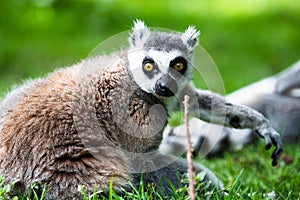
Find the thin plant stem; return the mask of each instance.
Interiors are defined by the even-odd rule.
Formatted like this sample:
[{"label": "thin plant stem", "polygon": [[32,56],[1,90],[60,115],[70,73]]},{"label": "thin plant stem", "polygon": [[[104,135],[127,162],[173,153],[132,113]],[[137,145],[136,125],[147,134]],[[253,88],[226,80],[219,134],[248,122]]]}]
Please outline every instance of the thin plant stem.
[{"label": "thin plant stem", "polygon": [[193,150],[190,133],[189,128],[188,116],[189,114],[189,101],[190,97],[187,95],[185,95],[184,100],[184,119],[184,123],[186,126],[186,133],[188,145],[187,150],[187,157],[188,169],[189,187],[189,195],[191,200],[195,200],[195,179],[194,181],[195,174],[195,170],[193,164]]}]

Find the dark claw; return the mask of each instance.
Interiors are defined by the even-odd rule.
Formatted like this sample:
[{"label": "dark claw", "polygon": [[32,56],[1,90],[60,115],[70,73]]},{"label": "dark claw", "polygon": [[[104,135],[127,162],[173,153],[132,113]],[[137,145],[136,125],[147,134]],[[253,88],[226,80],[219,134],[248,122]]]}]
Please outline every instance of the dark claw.
[{"label": "dark claw", "polygon": [[276,166],[280,157],[283,152],[283,146],[280,138],[279,135],[274,135],[271,139],[273,144],[275,145],[273,146],[277,146],[276,147],[273,153],[272,154],[271,158],[273,159],[272,162],[272,166]]},{"label": "dark claw", "polygon": [[268,136],[262,135],[257,129],[256,132],[260,137],[264,138],[266,143],[266,147],[264,147],[268,150],[271,148],[272,144],[270,137],[271,136],[266,135]]},{"label": "dark claw", "polygon": [[272,146],[272,144],[276,147],[272,154],[271,159],[272,157],[272,166],[276,166],[280,157],[283,152],[283,145],[280,138],[279,134],[262,135],[257,129],[256,131],[260,136],[264,138],[266,143],[266,147],[265,147],[267,150],[271,148]]},{"label": "dark claw", "polygon": [[268,150],[271,148],[272,144],[271,140],[269,136],[267,136],[265,137],[266,147],[264,147]]}]

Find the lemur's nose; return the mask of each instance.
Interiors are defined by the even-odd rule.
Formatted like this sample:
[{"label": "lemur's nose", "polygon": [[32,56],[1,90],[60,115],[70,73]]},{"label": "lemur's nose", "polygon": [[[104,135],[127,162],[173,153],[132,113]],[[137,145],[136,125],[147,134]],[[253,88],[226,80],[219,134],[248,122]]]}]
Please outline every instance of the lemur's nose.
[{"label": "lemur's nose", "polygon": [[176,81],[167,74],[164,74],[163,76],[156,81],[155,87],[154,89],[157,95],[167,97],[173,96],[177,93],[178,89],[178,87]]}]

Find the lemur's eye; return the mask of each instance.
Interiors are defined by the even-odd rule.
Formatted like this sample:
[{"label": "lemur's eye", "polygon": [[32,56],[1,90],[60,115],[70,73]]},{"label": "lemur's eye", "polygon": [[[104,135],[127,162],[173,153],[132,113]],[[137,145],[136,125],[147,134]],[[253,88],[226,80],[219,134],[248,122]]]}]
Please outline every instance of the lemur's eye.
[{"label": "lemur's eye", "polygon": [[152,70],[154,69],[154,65],[151,63],[147,63],[143,66],[144,68],[147,72],[153,71]]},{"label": "lemur's eye", "polygon": [[173,68],[178,71],[182,70],[184,67],[183,63],[179,62],[175,64]]},{"label": "lemur's eye", "polygon": [[187,60],[184,58],[180,56],[175,58],[171,61],[170,60],[170,64],[169,67],[172,68],[182,74],[184,74],[187,68]]},{"label": "lemur's eye", "polygon": [[159,70],[154,60],[151,58],[147,56],[148,57],[145,57],[142,63],[143,73],[144,71],[145,75],[149,77],[149,78],[153,78],[155,74],[156,74],[160,71]]}]

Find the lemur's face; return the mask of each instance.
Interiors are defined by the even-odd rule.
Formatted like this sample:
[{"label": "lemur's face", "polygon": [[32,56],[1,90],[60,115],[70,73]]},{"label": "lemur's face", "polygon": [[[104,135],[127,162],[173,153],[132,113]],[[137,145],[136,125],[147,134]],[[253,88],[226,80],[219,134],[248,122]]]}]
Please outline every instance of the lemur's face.
[{"label": "lemur's face", "polygon": [[175,95],[181,88],[186,79],[190,77],[192,68],[188,66],[188,61],[186,57],[177,51],[168,52],[153,50],[151,49],[147,51],[143,50],[135,50],[129,53],[128,56],[130,64],[130,69],[132,73],[134,79],[141,89],[147,92],[163,97],[170,97]]},{"label": "lemur's face", "polygon": [[128,52],[129,69],[132,75],[134,80],[142,90],[162,98],[175,96],[179,91],[183,89],[191,78],[193,68],[191,64],[194,47],[196,44],[196,38],[200,34],[190,27],[184,34],[176,33],[150,32],[149,30],[142,22],[138,21],[135,24],[133,31],[129,40],[131,45],[131,47]]}]

